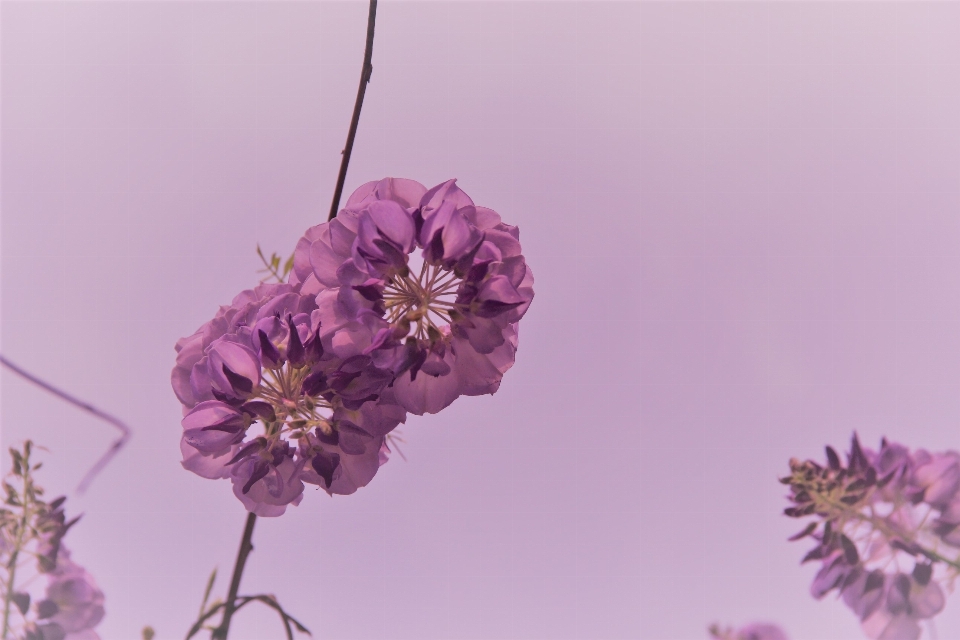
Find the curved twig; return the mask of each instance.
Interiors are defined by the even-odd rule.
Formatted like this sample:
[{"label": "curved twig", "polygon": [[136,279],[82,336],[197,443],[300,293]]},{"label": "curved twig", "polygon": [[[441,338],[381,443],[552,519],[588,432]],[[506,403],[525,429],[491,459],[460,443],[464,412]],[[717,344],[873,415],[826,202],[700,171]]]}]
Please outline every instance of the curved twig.
[{"label": "curved twig", "polygon": [[[238,596],[234,612],[238,611],[247,604],[254,601],[260,602],[275,610],[280,614],[288,640],[293,640],[293,632],[291,624],[300,632],[312,636],[311,632],[300,622],[283,609],[275,597],[265,594],[261,594],[254,596]],[[219,603],[201,615],[188,632],[184,640],[189,640],[201,630],[204,623],[224,607],[226,603]]]},{"label": "curved twig", "polygon": [[261,594],[256,596],[242,596],[240,599],[242,602],[236,606],[237,611],[243,606],[252,601],[257,601],[262,603],[277,611],[280,615],[284,624],[288,640],[293,640],[292,630],[290,624],[292,623],[297,630],[308,635],[312,636],[311,632],[301,623],[286,612],[280,605],[274,596],[267,594]]},{"label": "curved twig", "polygon": [[122,436],[116,440],[87,473],[76,488],[79,495],[85,492],[94,478],[112,459],[123,447],[131,436],[131,431],[127,425],[117,418],[100,410],[93,406],[72,396],[16,365],[0,354],[0,363],[12,371],[33,384],[111,424],[121,431]]},{"label": "curved twig", "polygon": [[202,629],[203,622],[204,623],[217,612],[224,607],[225,603],[219,603],[201,616],[198,619],[190,629],[186,635],[185,640],[189,640]]}]

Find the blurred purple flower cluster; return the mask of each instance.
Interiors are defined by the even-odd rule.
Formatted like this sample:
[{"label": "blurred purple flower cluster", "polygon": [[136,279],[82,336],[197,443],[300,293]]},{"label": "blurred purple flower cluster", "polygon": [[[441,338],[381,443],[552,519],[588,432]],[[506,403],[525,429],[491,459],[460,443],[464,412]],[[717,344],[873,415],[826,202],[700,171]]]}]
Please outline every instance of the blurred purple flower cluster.
[{"label": "blurred purple flower cluster", "polygon": [[770,623],[756,622],[737,629],[730,627],[724,629],[715,624],[708,629],[712,640],[789,640],[788,637],[779,626]]},{"label": "blurred purple flower cluster", "polygon": [[56,566],[49,574],[44,598],[35,604],[37,621],[29,622],[24,630],[24,640],[98,640],[99,637],[93,629],[104,617],[104,595],[97,586],[92,576],[82,567],[71,561],[67,550],[61,546]]},{"label": "blurred purple flower cluster", "polygon": [[[104,596],[89,573],[73,561],[62,540],[80,517],[67,520],[64,509],[65,497],[60,497],[48,503],[43,500],[43,489],[34,483],[32,472],[41,465],[31,465],[32,442],[26,441],[21,451],[10,449],[14,467],[10,474],[20,485],[19,491],[12,483],[4,482],[7,498],[0,512],[0,565],[3,569],[0,588],[3,604],[3,638],[10,630],[17,631],[24,640],[99,640],[94,629],[104,617]],[[22,561],[26,557],[35,558],[35,572],[25,577],[22,572],[27,566]],[[40,594],[35,588],[37,575],[45,575],[47,579],[45,590]]]},{"label": "blurred purple flower cluster", "polygon": [[305,482],[318,485],[330,494],[350,494],[368,483],[387,458],[386,436],[410,413],[437,413],[461,395],[493,394],[505,372],[513,365],[517,347],[517,324],[533,299],[533,277],[521,253],[517,228],[502,223],[497,212],[478,206],[451,180],[428,190],[415,181],[389,178],[361,186],[332,221],[310,228],[297,245],[288,283],[263,284],[240,294],[194,334],[178,341],[172,385],[183,407],[182,466],[206,478],[230,478],[235,493],[248,510],[262,516],[278,516],[301,500]]},{"label": "blurred purple flower cluster", "polygon": [[818,599],[835,589],[860,620],[865,633],[878,640],[914,640],[920,636],[919,620],[931,618],[942,610],[945,603],[943,586],[951,586],[960,571],[960,454],[954,451],[931,453],[922,449],[911,452],[907,447],[883,440],[877,452],[861,446],[855,434],[845,465],[833,448],[827,446],[825,466],[812,461],[790,460],[791,475],[780,480],[791,488],[789,498],[794,505],[784,511],[789,517],[817,517],[790,540],[811,536],[818,543],[802,561],[820,560],[821,566],[811,587],[811,594]]}]

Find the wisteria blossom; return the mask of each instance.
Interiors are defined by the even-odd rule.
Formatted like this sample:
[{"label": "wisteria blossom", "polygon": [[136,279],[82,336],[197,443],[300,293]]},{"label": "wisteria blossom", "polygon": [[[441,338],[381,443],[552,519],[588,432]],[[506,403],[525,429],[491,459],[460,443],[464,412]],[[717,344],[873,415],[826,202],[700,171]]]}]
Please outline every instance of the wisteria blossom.
[{"label": "wisteria blossom", "polygon": [[48,583],[46,587],[45,598],[37,602],[35,606],[37,621],[30,624],[26,631],[26,638],[48,640],[59,638],[65,640],[97,640],[99,636],[93,630],[104,616],[104,594],[98,587],[92,576],[82,567],[71,561],[67,549],[61,548],[56,568],[48,574]]},{"label": "wisteria blossom", "polygon": [[[79,518],[66,519],[64,508],[65,497],[58,498],[48,503],[43,498],[43,489],[35,484],[32,473],[38,466],[31,463],[32,442],[27,441],[21,451],[10,449],[14,464],[11,474],[20,484],[19,490],[9,482],[4,483],[7,496],[4,508],[0,509],[0,566],[3,570],[0,580],[0,593],[3,603],[3,638],[12,630],[25,640],[100,640],[94,629],[104,617],[104,595],[88,572],[72,560],[62,540]],[[38,577],[46,580],[45,590],[39,591]]]},{"label": "wisteria blossom", "polygon": [[790,640],[785,633],[779,626],[770,623],[756,622],[737,629],[730,627],[726,628],[722,628],[718,625],[713,625],[708,629],[712,640]]},{"label": "wisteria blossom", "polygon": [[451,180],[429,190],[412,180],[389,178],[361,186],[332,221],[310,228],[297,246],[288,283],[264,284],[240,294],[193,334],[178,341],[172,385],[184,411],[181,447],[184,467],[206,478],[230,478],[236,495],[251,513],[274,517],[300,502],[306,481],[334,494],[349,494],[366,485],[389,456],[385,438],[410,413],[437,413],[459,396],[495,393],[505,372],[513,365],[517,347],[517,324],[533,300],[533,276],[521,253],[517,228],[502,223],[497,212],[478,206]]},{"label": "wisteria blossom", "polygon": [[909,451],[905,446],[883,440],[878,451],[862,448],[855,434],[845,466],[833,448],[826,447],[826,465],[808,461],[790,460],[791,474],[780,481],[790,486],[793,505],[784,511],[790,517],[818,517],[791,540],[810,536],[819,542],[802,561],[820,560],[821,567],[811,586],[811,594],[818,599],[835,589],[848,607],[859,617],[865,633],[878,640],[914,640],[920,636],[919,621],[933,617],[943,609],[945,603],[944,588],[951,587],[960,571],[960,456],[954,451],[931,453],[924,450]]},{"label": "wisteria blossom", "polygon": [[291,282],[317,294],[321,334],[338,358],[367,357],[378,367],[391,372],[394,397],[407,411],[418,414],[439,412],[459,396],[495,393],[505,372],[514,364],[518,341],[518,324],[533,299],[533,276],[521,252],[518,228],[503,223],[496,211],[478,206],[451,180],[429,189],[412,180],[388,178],[359,187],[332,221],[310,228],[297,245]]},{"label": "wisteria blossom", "polygon": [[316,484],[329,493],[348,494],[367,484],[380,466],[384,437],[406,417],[393,395],[391,371],[378,366],[369,355],[358,353],[339,358],[333,344],[335,335],[321,332],[322,314],[315,295],[304,293],[298,284],[264,284],[240,294],[194,334],[177,342],[177,363],[171,381],[184,410],[182,444],[183,466],[205,478],[230,478],[236,495],[248,510],[262,516],[281,516],[287,505],[301,502],[305,482]]}]

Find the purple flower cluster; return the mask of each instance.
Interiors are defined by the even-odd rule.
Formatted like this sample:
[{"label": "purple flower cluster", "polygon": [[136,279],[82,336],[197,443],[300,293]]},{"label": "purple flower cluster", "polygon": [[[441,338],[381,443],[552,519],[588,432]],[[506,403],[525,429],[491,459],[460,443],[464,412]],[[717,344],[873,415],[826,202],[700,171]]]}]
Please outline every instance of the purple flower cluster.
[{"label": "purple flower cluster", "polygon": [[[240,294],[191,336],[179,340],[172,384],[184,411],[181,447],[184,467],[206,478],[230,478],[237,496],[248,510],[262,516],[280,516],[289,504],[299,504],[306,483],[316,484],[331,494],[350,494],[368,483],[387,458],[386,436],[410,413],[437,413],[460,395],[495,393],[504,372],[513,365],[517,346],[517,324],[531,302],[533,277],[520,252],[517,228],[503,224],[495,211],[476,206],[451,180],[429,190],[414,181],[390,178],[360,186],[334,220],[309,229],[297,245],[289,283],[264,284]],[[420,248],[419,265],[412,264],[411,253]]]},{"label": "purple flower cluster", "polygon": [[248,510],[263,516],[278,516],[301,500],[305,482],[317,484],[329,493],[348,494],[367,484],[377,471],[385,436],[405,418],[404,410],[394,401],[389,372],[376,367],[369,356],[337,357],[331,343],[320,336],[320,313],[314,295],[303,295],[299,287],[288,284],[263,284],[242,293],[193,335],[177,342],[178,358],[172,377],[174,389],[184,408],[182,441],[183,466],[205,478],[231,478],[235,493]]},{"label": "purple flower cluster", "polygon": [[71,561],[67,550],[61,547],[56,567],[49,574],[44,599],[37,602],[35,607],[37,620],[28,624],[25,630],[25,640],[98,640],[99,636],[92,630],[104,617],[104,594],[97,586],[92,576],[80,566]]},{"label": "purple flower cluster", "polygon": [[865,633],[878,640],[914,640],[920,636],[919,620],[934,617],[945,605],[942,583],[954,580],[960,571],[960,454],[953,451],[932,454],[924,450],[909,451],[905,446],[883,440],[878,451],[862,448],[855,434],[845,465],[831,446],[826,448],[827,464],[790,460],[791,474],[780,482],[790,485],[792,506],[784,511],[790,517],[818,517],[790,540],[810,536],[819,542],[802,561],[820,560],[821,567],[811,586],[811,594],[818,599],[835,589],[860,619]]},{"label": "purple flower cluster", "polygon": [[[14,468],[10,475],[22,484],[19,492],[12,484],[5,482],[4,487],[8,497],[0,511],[0,563],[6,574],[0,582],[0,594],[3,604],[3,634],[5,638],[12,629],[24,640],[100,640],[94,629],[104,616],[104,596],[89,573],[72,561],[62,540],[79,518],[66,519],[64,508],[65,498],[61,497],[48,503],[43,500],[43,489],[34,483],[32,473],[39,465],[32,466],[30,458],[32,443],[27,441],[21,451],[10,449]],[[35,573],[23,576],[23,569],[27,568],[26,558],[35,558]],[[35,579],[44,574],[47,580],[45,591],[40,592]],[[18,621],[13,616],[14,606],[20,612]]]},{"label": "purple flower cluster", "polygon": [[440,412],[460,395],[494,394],[504,373],[513,365],[517,347],[517,324],[533,300],[533,276],[521,252],[518,228],[503,223],[495,211],[476,205],[451,179],[429,190],[415,181],[390,178],[360,186],[334,220],[309,229],[296,247],[293,277],[306,290],[317,291],[324,336],[328,336],[340,358],[363,354],[392,375],[396,399],[407,411],[417,414]]},{"label": "purple flower cluster", "polygon": [[709,628],[709,632],[713,640],[788,640],[787,636],[779,626],[773,624],[760,622],[756,623],[752,623],[738,629],[729,628],[723,629],[717,625],[713,625]]}]

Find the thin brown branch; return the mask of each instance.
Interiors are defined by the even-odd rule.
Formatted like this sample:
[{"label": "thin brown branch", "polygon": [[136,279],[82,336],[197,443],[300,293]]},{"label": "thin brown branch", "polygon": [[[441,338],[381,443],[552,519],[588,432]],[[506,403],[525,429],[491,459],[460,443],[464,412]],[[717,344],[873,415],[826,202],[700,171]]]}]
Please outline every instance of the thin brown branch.
[{"label": "thin brown branch", "polygon": [[358,92],[351,121],[346,144],[342,152],[342,159],[328,220],[332,220],[337,214],[357,130],[361,111],[366,89],[372,74],[372,56],[377,0],[370,0],[364,58]]}]

